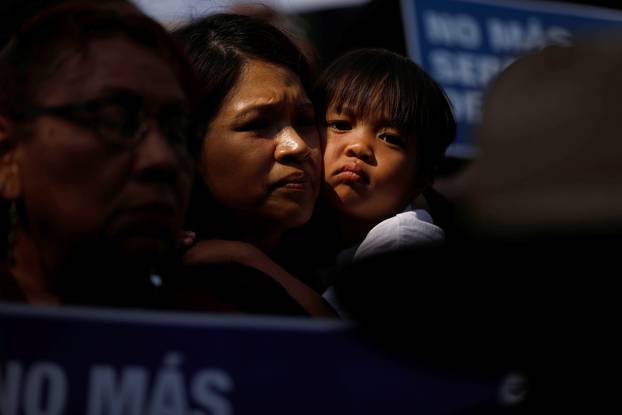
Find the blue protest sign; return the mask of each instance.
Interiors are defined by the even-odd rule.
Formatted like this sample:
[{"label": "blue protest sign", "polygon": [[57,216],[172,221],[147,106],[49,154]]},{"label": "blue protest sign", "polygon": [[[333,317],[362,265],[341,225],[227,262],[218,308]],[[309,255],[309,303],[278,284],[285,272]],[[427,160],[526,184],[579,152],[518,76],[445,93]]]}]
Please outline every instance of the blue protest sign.
[{"label": "blue protest sign", "polygon": [[428,368],[415,368],[383,353],[360,338],[352,325],[334,321],[313,321],[304,319],[266,318],[87,309],[52,309],[0,304],[0,413],[4,415],[31,414],[79,414],[94,415],[117,414],[145,415],[258,414],[375,414],[384,413],[453,414],[496,406],[504,396],[499,379],[467,377]]},{"label": "blue protest sign", "polygon": [[486,88],[496,75],[520,55],[552,44],[569,45],[577,39],[602,31],[622,30],[622,12],[599,8],[546,2],[489,0],[401,0],[402,12],[409,55],[443,86],[452,102],[458,124],[458,132],[456,140],[446,154],[451,157],[470,158],[477,152],[472,131],[481,117],[481,107]]}]

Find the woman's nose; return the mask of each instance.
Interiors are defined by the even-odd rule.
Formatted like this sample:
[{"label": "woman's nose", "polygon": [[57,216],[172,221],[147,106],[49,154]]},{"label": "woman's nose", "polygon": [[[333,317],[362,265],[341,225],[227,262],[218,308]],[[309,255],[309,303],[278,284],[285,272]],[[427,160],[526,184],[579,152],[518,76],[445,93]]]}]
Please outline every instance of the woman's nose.
[{"label": "woman's nose", "polygon": [[295,129],[290,127],[283,130],[278,136],[275,151],[275,159],[280,162],[295,161],[299,161],[303,160],[309,156],[311,150],[306,142]]},{"label": "woman's nose", "polygon": [[135,157],[134,168],[137,174],[172,178],[177,175],[177,171],[180,167],[181,161],[177,152],[173,147],[168,139],[157,126],[154,121],[142,132],[143,137],[133,150]]}]

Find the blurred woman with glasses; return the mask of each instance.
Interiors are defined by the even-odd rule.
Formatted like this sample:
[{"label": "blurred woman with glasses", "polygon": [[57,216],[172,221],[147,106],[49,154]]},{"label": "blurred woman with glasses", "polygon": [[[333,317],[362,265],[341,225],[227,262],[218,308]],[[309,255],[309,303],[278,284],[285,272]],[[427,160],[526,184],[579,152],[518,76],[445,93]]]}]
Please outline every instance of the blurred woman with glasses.
[{"label": "blurred woman with glasses", "polygon": [[163,28],[124,2],[119,1],[120,7],[97,7],[69,3],[46,11],[27,22],[1,52],[0,63],[0,196],[10,207],[10,236],[0,274],[0,299],[34,303],[59,304],[72,303],[129,306],[157,306],[160,300],[154,286],[159,284],[159,274],[173,258],[184,215],[191,183],[198,136],[193,117],[195,82],[191,68]]}]

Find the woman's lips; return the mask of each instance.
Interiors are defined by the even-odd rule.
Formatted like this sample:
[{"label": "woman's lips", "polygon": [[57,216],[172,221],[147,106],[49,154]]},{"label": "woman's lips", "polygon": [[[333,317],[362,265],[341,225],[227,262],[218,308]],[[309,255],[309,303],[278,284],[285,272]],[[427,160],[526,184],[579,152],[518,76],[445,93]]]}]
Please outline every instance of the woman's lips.
[{"label": "woman's lips", "polygon": [[303,172],[295,172],[284,177],[276,181],[272,186],[274,188],[282,188],[294,190],[305,190],[311,187],[311,183],[310,176]]}]

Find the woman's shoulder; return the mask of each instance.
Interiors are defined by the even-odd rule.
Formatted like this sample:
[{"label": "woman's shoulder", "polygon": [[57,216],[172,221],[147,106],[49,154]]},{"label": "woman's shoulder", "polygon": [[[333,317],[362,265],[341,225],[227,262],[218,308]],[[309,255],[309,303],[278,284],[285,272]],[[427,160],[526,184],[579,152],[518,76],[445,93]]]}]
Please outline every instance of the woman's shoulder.
[{"label": "woman's shoulder", "polygon": [[261,271],[238,263],[226,263],[184,267],[176,277],[172,288],[174,302],[184,307],[190,304],[201,305],[201,299],[206,299],[207,306],[216,305],[217,311],[257,314],[286,315],[307,315],[306,311],[287,293],[285,289],[270,277]]}]

